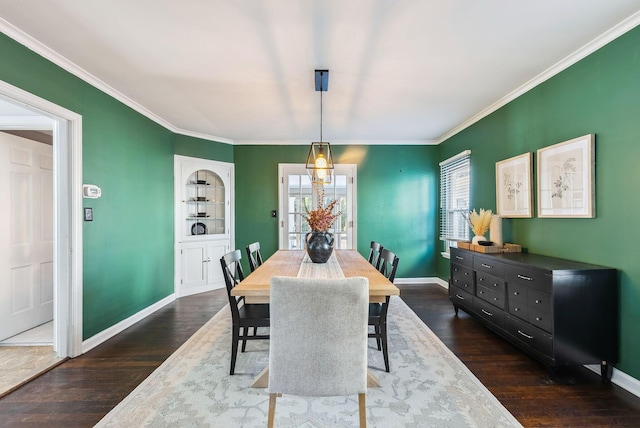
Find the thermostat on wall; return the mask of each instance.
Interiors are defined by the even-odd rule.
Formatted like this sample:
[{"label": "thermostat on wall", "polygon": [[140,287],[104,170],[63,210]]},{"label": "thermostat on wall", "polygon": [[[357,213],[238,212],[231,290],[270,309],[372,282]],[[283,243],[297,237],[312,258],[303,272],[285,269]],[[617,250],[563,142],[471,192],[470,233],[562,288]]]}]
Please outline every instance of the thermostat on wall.
[{"label": "thermostat on wall", "polygon": [[86,198],[96,199],[100,197],[101,195],[101,190],[98,186],[90,184],[84,184],[83,187],[83,196]]}]

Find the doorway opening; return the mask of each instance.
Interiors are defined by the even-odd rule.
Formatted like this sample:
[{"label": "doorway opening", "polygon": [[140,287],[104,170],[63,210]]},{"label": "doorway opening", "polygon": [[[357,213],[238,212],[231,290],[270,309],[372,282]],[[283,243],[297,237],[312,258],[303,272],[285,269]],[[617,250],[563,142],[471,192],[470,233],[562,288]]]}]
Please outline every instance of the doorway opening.
[{"label": "doorway opening", "polygon": [[61,358],[78,356],[82,353],[82,178],[82,116],[0,80],[0,130],[15,131],[29,130],[44,131],[51,133],[53,147],[51,163],[52,171],[52,220],[51,231],[53,258],[49,272],[53,285],[52,296],[53,322],[52,327],[53,335],[52,340],[54,353]]},{"label": "doorway opening", "polygon": [[319,193],[324,191],[324,206],[330,201],[337,200],[335,210],[342,213],[336,220],[330,230],[334,236],[334,248],[341,249],[353,249],[357,239],[357,225],[355,221],[357,206],[357,164],[335,164],[332,183],[319,187],[312,184],[304,164],[279,164],[279,206],[280,218],[279,249],[305,249],[305,237],[310,229],[304,217],[307,211],[317,208]]}]

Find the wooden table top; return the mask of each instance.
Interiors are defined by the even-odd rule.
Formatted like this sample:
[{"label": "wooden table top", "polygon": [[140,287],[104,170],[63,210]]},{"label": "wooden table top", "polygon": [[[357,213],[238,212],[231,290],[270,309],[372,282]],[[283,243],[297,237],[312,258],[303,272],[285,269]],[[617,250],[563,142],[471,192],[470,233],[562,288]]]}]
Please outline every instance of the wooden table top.
[{"label": "wooden table top", "polygon": [[[287,276],[296,277],[305,254],[305,250],[279,250],[231,290],[231,294],[235,296],[245,296],[246,303],[269,303],[270,280],[274,276]],[[355,250],[333,250],[345,277],[361,276],[369,279],[370,302],[381,302],[388,296],[400,294],[399,289],[377,270]]]}]

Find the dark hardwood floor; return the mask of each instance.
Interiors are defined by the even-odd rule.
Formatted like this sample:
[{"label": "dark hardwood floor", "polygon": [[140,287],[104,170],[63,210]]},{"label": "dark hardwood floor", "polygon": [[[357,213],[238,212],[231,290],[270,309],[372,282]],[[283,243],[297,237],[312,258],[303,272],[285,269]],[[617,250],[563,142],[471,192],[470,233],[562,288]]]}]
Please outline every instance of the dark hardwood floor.
[{"label": "dark hardwood floor", "polygon": [[[602,384],[598,375],[584,368],[561,373],[552,381],[543,366],[477,323],[462,310],[456,318],[445,289],[436,285],[414,286],[400,286],[402,297],[435,333],[470,369],[524,426],[555,427],[565,426],[578,427],[640,427],[640,399],[612,384]],[[179,299],[110,340],[81,356],[68,361],[6,396],[0,399],[0,427],[88,427],[93,426],[227,302],[224,289],[199,295]]]}]

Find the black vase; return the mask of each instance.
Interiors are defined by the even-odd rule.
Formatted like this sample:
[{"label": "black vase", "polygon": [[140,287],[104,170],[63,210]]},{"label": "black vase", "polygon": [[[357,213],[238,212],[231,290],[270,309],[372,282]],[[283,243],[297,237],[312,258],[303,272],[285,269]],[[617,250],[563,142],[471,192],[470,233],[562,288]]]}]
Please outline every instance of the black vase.
[{"label": "black vase", "polygon": [[305,238],[306,244],[306,249],[309,256],[313,263],[326,263],[331,255],[333,250],[334,237],[332,233],[319,231],[308,232]]}]

